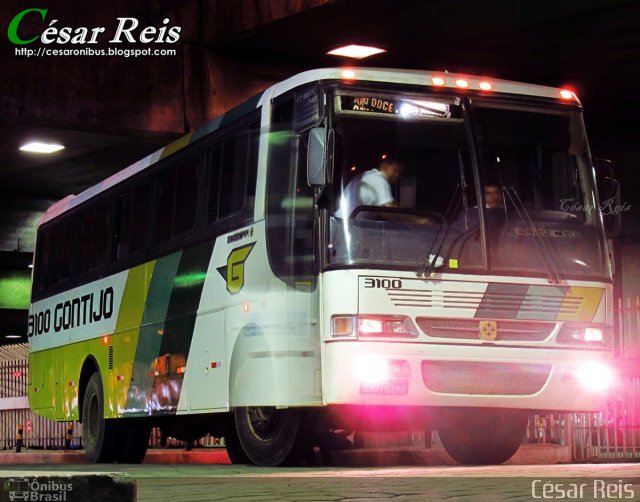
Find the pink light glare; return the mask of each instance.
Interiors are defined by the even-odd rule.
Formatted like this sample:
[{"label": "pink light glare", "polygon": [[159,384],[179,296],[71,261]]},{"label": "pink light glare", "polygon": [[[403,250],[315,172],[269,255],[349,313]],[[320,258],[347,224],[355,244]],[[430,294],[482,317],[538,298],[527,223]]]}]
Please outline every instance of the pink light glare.
[{"label": "pink light glare", "polygon": [[604,364],[597,362],[587,362],[580,367],[576,373],[577,378],[582,384],[586,388],[593,391],[603,391],[609,388],[613,384],[614,376],[611,368]]},{"label": "pink light glare", "polygon": [[389,366],[387,362],[382,356],[373,354],[364,354],[355,359],[354,364],[354,373],[356,378],[361,382],[371,384],[380,383],[386,381],[389,376]]}]

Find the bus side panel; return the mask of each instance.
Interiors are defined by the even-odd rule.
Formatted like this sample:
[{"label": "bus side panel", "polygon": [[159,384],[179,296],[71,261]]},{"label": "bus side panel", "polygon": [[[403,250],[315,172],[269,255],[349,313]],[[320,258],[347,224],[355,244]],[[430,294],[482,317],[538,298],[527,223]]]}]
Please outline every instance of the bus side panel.
[{"label": "bus side panel", "polygon": [[320,367],[318,325],[318,292],[301,292],[290,290],[270,270],[265,243],[264,222],[258,222],[252,226],[217,239],[204,287],[190,350],[178,412],[225,411],[234,406],[304,406],[320,404],[320,391],[316,387],[315,376]]},{"label": "bus side panel", "polygon": [[31,352],[29,358],[29,404],[31,409],[52,420],[56,404],[55,399],[55,384],[56,380],[55,363],[55,349],[50,349],[37,352]]},{"label": "bus side panel", "polygon": [[214,312],[208,312],[198,316],[190,349],[182,391],[177,412],[192,411],[196,412],[218,410],[226,411],[228,407],[228,389],[225,339],[225,310],[219,310]]},{"label": "bus side panel", "polygon": [[[94,351],[94,346],[100,346],[105,336],[110,336],[114,331],[128,272],[123,272],[45,299],[31,305],[30,320],[40,319],[37,326],[30,327],[30,354],[32,381],[30,392],[33,410],[50,409],[46,416],[60,420],[78,419],[78,398],[80,370],[88,355]],[[108,355],[106,346],[102,345],[101,349],[104,353],[104,362],[98,359],[98,363],[105,368]]]}]

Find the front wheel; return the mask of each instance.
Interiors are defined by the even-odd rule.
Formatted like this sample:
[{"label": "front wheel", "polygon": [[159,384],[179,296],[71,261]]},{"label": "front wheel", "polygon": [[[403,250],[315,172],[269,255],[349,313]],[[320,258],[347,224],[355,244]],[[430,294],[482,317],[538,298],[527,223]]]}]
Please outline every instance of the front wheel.
[{"label": "front wheel", "polygon": [[445,409],[440,412],[438,417],[439,425],[438,432],[442,443],[445,449],[453,459],[462,464],[483,465],[501,464],[513,456],[520,446],[525,435],[528,421],[528,415],[519,411],[483,409]]},{"label": "front wheel", "polygon": [[273,407],[243,407],[234,409],[234,417],[238,440],[248,459],[256,465],[265,466],[298,465],[309,456],[312,446],[310,424],[303,411],[295,409],[277,409]]},{"label": "front wheel", "polygon": [[102,463],[113,462],[116,456],[119,438],[116,421],[104,419],[104,400],[102,382],[99,372],[94,372],[91,377],[85,389],[82,410],[82,421],[83,425],[82,432],[83,442],[86,455],[90,463]]}]

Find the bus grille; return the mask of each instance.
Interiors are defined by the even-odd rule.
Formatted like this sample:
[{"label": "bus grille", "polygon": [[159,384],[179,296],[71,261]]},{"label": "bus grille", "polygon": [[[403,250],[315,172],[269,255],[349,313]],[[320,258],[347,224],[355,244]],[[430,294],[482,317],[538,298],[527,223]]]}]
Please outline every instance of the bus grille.
[{"label": "bus grille", "polygon": [[502,363],[467,362],[451,361],[422,361],[422,376],[426,387],[433,392],[451,394],[478,395],[516,395],[521,396],[534,394],[542,389],[549,377],[551,370],[551,365],[542,365]]},{"label": "bus grille", "polygon": [[[428,336],[433,337],[452,339],[476,340],[480,339],[480,319],[461,319],[418,317],[416,321],[421,330]],[[508,321],[497,321],[497,335],[495,341],[542,341],[547,339],[551,334],[555,326],[553,322]]]}]

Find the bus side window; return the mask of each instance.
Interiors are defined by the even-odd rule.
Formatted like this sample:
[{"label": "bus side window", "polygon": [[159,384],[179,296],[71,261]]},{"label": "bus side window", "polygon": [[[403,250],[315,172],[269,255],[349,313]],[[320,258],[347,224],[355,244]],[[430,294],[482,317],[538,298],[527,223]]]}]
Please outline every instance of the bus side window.
[{"label": "bus side window", "polygon": [[248,128],[244,128],[225,138],[208,150],[205,169],[206,201],[203,205],[206,212],[206,222],[210,224],[222,219],[235,215],[252,213],[255,194],[258,157],[259,131],[259,123],[254,123]]},{"label": "bus side window", "polygon": [[123,194],[119,195],[116,200],[116,207],[114,229],[114,233],[112,257],[116,261],[125,257],[129,254],[131,216],[131,191],[128,191]]},{"label": "bus side window", "polygon": [[162,243],[167,241],[171,238],[175,204],[175,192],[177,169],[173,168],[169,168],[159,174],[156,189],[156,217],[155,228],[156,226],[155,239],[155,243]]},{"label": "bus side window", "polygon": [[46,290],[50,281],[50,276],[52,253],[52,232],[48,229],[40,232],[37,243],[36,258],[36,273],[34,278],[35,282],[34,289],[39,292]]},{"label": "bus side window", "polygon": [[132,214],[136,216],[131,219],[130,236],[129,253],[132,254],[145,249],[149,241],[151,226],[152,184],[148,182],[134,187],[133,191],[132,206]]},{"label": "bus side window", "polygon": [[106,199],[98,203],[93,210],[91,257],[91,269],[105,265],[107,261],[110,230],[109,228],[110,212],[110,200]]},{"label": "bus side window", "polygon": [[83,273],[90,269],[91,257],[92,222],[93,218],[93,209],[90,208],[79,215],[79,236],[80,240],[79,249],[78,272]]},{"label": "bus side window", "polygon": [[177,179],[174,232],[174,236],[179,236],[191,230],[195,227],[199,185],[198,172],[199,158],[188,158],[180,167]]},{"label": "bus side window", "polygon": [[222,146],[217,145],[209,151],[207,155],[206,175],[207,191],[207,197],[206,201],[207,215],[206,219],[207,223],[214,223],[218,217],[218,208],[220,180],[220,175],[222,159]]},{"label": "bus side window", "polygon": [[223,218],[237,213],[243,208],[245,201],[245,190],[247,178],[247,171],[249,147],[248,143],[249,135],[243,130],[225,141],[223,145],[222,154],[220,186],[219,193],[219,218]]},{"label": "bus side window", "polygon": [[267,238],[270,264],[275,274],[290,285],[298,289],[307,290],[314,288],[313,273],[315,264],[314,245],[314,226],[313,189],[307,185],[306,170],[306,155],[308,132],[297,132],[293,130],[293,100],[286,100],[276,105],[273,112],[274,122],[270,135],[267,181]]},{"label": "bus side window", "polygon": [[75,265],[77,245],[77,231],[76,227],[77,221],[75,216],[71,216],[66,218],[53,228],[53,253],[51,280],[51,284],[57,284],[70,279],[74,271]]}]

